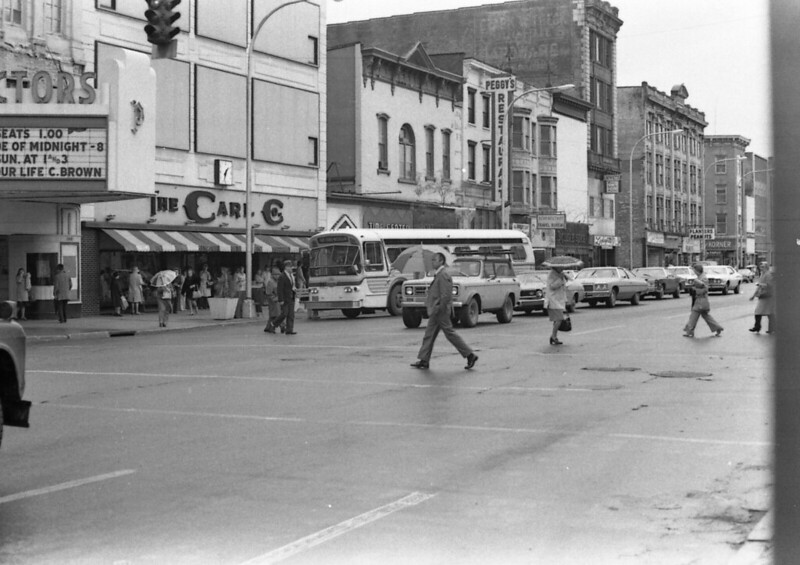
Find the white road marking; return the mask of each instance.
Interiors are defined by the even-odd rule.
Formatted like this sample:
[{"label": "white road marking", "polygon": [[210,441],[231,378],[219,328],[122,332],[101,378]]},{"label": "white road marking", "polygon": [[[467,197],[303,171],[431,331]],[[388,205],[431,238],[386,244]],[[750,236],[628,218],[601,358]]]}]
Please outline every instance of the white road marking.
[{"label": "white road marking", "polygon": [[23,492],[12,495],[5,496],[0,498],[0,504],[14,501],[26,498],[48,494],[93,483],[111,479],[131,474],[137,472],[134,470],[123,470],[115,472],[67,482],[52,486]]},{"label": "white road marking", "polygon": [[696,438],[620,433],[601,433],[572,430],[540,428],[511,428],[496,426],[488,426],[428,424],[411,422],[381,421],[315,420],[304,418],[249,415],[134,408],[126,408],[54,403],[40,404],[41,408],[59,408],[106,412],[141,414],[154,414],[168,416],[184,416],[238,420],[246,420],[287,423],[295,423],[324,426],[336,425],[425,429],[476,432],[490,432],[520,434],[560,435],[564,436],[579,435],[607,438],[638,439],[649,441],[653,440],[682,443],[695,443],[715,445],[728,445],[765,447],[771,445],[770,442],[751,441],[736,441],[707,438]]},{"label": "white road marking", "polygon": [[415,492],[396,501],[367,512],[315,533],[262,555],[246,561],[241,565],[268,565],[276,563],[303,552],[378,520],[398,511],[417,505],[432,498],[436,494],[430,494]]}]

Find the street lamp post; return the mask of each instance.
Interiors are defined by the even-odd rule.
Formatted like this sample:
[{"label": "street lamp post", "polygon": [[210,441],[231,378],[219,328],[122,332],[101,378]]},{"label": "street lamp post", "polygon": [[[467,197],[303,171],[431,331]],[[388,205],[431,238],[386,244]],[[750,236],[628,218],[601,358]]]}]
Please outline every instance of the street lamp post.
[{"label": "street lamp post", "polygon": [[716,160],[710,164],[704,169],[702,181],[703,185],[701,197],[702,213],[703,240],[701,259],[705,260],[707,255],[705,229],[707,224],[706,219],[706,177],[710,169],[718,164],[723,162],[736,161],[738,162],[746,159],[746,156],[741,155],[739,156],[717,160]]},{"label": "street lamp post", "polygon": [[314,6],[318,5],[308,0],[291,0],[274,8],[262,18],[249,38],[246,49],[247,67],[246,100],[246,148],[247,152],[246,159],[245,184],[245,221],[246,257],[245,261],[246,289],[246,299],[248,316],[252,309],[252,276],[253,226],[251,218],[253,213],[251,204],[252,188],[251,184],[252,170],[253,137],[252,110],[252,87],[253,73],[252,54],[256,39],[267,20],[280,10],[294,4],[306,3]]},{"label": "street lamp post", "polygon": [[640,137],[634,144],[631,150],[629,158],[629,216],[629,268],[634,269],[633,258],[633,155],[636,148],[639,143],[647,138],[658,135],[671,135],[684,132],[684,129],[675,129],[664,132],[654,132]]},{"label": "street lamp post", "polygon": [[574,88],[574,84],[566,84],[557,86],[530,89],[522,92],[512,98],[506,108],[505,118],[505,122],[508,134],[507,172],[505,192],[505,203],[501,197],[501,227],[505,230],[508,226],[506,211],[506,203],[510,208],[511,202],[512,174],[513,175],[511,154],[513,146],[512,133],[512,117],[513,107],[516,102],[523,97],[530,94],[547,91],[558,92]]}]

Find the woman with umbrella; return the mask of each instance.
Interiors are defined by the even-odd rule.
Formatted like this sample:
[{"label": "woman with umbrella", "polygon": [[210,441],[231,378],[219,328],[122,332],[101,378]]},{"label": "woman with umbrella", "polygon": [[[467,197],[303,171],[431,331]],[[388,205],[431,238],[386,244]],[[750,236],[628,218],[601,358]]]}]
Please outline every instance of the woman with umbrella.
[{"label": "woman with umbrella", "polygon": [[564,319],[564,315],[567,300],[566,291],[567,278],[563,271],[567,269],[579,268],[582,264],[579,260],[566,256],[557,256],[549,259],[542,264],[551,268],[547,278],[545,293],[545,307],[547,310],[549,318],[553,323],[550,341],[550,345],[560,345],[563,343],[558,338],[558,333],[561,323]]},{"label": "woman with umbrella", "polygon": [[167,325],[169,314],[171,312],[173,295],[174,290],[172,284],[177,276],[177,272],[173,270],[163,270],[155,274],[150,281],[151,286],[155,287],[158,305],[158,311],[159,327],[166,327]]}]

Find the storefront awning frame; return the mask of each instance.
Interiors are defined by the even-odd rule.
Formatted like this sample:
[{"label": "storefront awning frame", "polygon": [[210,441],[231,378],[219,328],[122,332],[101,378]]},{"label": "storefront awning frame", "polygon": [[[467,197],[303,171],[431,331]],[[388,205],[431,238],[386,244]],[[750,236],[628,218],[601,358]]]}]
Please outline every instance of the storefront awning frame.
[{"label": "storefront awning frame", "polygon": [[[164,230],[152,230],[129,228],[104,228],[100,229],[125,250],[131,252],[245,252],[246,248],[244,234],[221,232],[211,232]],[[253,252],[258,253],[298,253],[309,248],[307,238],[299,236],[264,234],[254,234]]]}]

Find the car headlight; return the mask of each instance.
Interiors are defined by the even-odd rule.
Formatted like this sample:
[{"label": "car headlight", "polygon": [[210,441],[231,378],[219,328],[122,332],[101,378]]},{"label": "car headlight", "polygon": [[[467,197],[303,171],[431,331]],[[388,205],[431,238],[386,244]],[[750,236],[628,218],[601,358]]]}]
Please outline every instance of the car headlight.
[{"label": "car headlight", "polygon": [[540,290],[536,290],[535,292],[535,296],[537,299],[543,297],[543,292]]},{"label": "car headlight", "polygon": [[414,290],[411,286],[407,286],[403,288],[403,292],[405,295],[409,295],[409,296],[414,294]]},{"label": "car headlight", "polygon": [[595,285],[595,290],[608,290],[608,284],[604,283],[600,283]]},{"label": "car headlight", "polygon": [[315,294],[313,295],[319,294],[319,289],[315,287],[309,289],[309,294]]},{"label": "car headlight", "polygon": [[458,287],[454,285],[452,288],[452,294],[453,296],[457,296],[459,293],[459,289]]},{"label": "car headlight", "polygon": [[344,287],[344,292],[347,293],[353,293],[358,291],[358,287],[351,287],[347,286],[349,287]]}]

